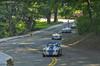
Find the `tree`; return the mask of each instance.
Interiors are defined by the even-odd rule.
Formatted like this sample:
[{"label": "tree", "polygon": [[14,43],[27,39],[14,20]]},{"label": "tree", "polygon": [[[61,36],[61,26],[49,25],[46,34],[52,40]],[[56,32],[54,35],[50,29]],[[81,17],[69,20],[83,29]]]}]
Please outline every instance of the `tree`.
[{"label": "tree", "polygon": [[61,0],[54,0],[54,22],[57,22],[58,20],[57,15],[58,17],[58,8],[60,3],[58,2]]},{"label": "tree", "polygon": [[5,17],[8,22],[9,26],[9,31],[11,36],[15,35],[16,31],[15,29],[15,25],[12,19],[13,19],[12,16],[14,16],[14,10],[15,6],[14,8],[15,4],[14,6],[15,2],[13,1],[3,1],[2,4],[4,5],[5,3],[6,7],[7,15]]}]

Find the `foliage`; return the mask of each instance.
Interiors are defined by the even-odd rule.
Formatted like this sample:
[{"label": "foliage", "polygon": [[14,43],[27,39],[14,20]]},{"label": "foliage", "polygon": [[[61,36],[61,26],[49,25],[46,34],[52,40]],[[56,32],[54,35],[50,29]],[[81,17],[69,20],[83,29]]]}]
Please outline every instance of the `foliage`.
[{"label": "foliage", "polygon": [[62,17],[65,16],[65,19],[72,16],[72,7],[64,6],[66,7],[61,8],[59,11],[59,13]]},{"label": "foliage", "polygon": [[47,28],[53,25],[58,24],[61,22],[57,23],[53,23],[52,21],[49,25],[46,21],[42,21],[38,20],[37,19],[36,24],[34,28],[36,29],[40,29]]},{"label": "foliage", "polygon": [[16,23],[16,30],[17,34],[21,34],[24,33],[24,32],[26,28],[26,27],[25,23],[21,20],[20,21]]},{"label": "foliage", "polygon": [[[98,0],[0,0],[0,37],[14,36],[15,35],[24,34],[36,29],[39,28],[39,29],[48,27],[49,26],[53,24],[51,23],[57,22],[58,19],[57,16],[62,16],[60,17],[68,18],[75,17],[77,21],[77,25],[79,33],[80,34],[82,34],[92,32],[96,32],[94,33],[99,34],[100,32],[100,21],[99,23],[100,19],[100,3],[99,5],[100,1]],[[37,22],[36,20],[40,19],[38,18],[46,18],[47,20],[47,22]],[[54,22],[51,22],[50,20],[53,14],[54,16]],[[81,15],[79,14],[82,13]]]},{"label": "foliage", "polygon": [[[94,1],[94,0],[92,0],[89,2],[89,0],[86,1],[85,2],[82,2],[82,9],[84,14],[82,19],[82,17],[80,17],[76,19],[78,20],[78,30],[79,30],[79,33],[83,33],[83,34],[87,32],[88,34],[89,32],[93,32],[97,34],[100,34],[100,22],[99,22],[100,21],[100,8],[99,7],[100,7],[100,4],[99,3],[100,3],[100,1]],[[88,3],[89,2],[89,3]]]},{"label": "foliage", "polygon": [[43,22],[37,21],[39,22],[35,22],[37,23],[35,27],[35,29],[41,29],[46,28],[50,25],[45,22]]},{"label": "foliage", "polygon": [[76,22],[79,34],[82,34],[90,32],[90,27],[91,21],[90,23],[89,17],[85,16],[81,16],[83,17],[79,17],[77,20],[77,24]]}]

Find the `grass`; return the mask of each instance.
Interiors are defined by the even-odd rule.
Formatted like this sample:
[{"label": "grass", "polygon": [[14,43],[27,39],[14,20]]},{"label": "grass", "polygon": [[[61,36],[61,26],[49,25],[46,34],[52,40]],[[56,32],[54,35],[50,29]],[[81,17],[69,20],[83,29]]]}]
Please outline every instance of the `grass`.
[{"label": "grass", "polygon": [[50,25],[45,22],[37,22],[35,28],[41,29],[49,27]]},{"label": "grass", "polygon": [[35,29],[42,29],[47,28],[53,25],[60,24],[60,22],[53,23],[52,21],[49,25],[47,22],[43,21],[37,21],[36,24]]}]

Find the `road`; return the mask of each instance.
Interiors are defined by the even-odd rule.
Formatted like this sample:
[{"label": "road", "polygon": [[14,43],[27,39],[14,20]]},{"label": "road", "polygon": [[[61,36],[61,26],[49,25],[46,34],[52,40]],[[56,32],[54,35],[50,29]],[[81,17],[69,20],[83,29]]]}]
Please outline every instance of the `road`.
[{"label": "road", "polygon": [[[63,24],[56,25],[46,29],[44,29],[40,31],[38,31],[32,34],[34,35],[20,38],[18,38],[10,40],[0,43],[0,51],[4,52],[10,55],[14,58],[15,66],[48,66],[48,64],[50,64],[52,58],[50,57],[42,57],[41,50],[46,44],[47,43],[51,41],[52,41],[51,38],[51,34],[56,32],[60,32],[60,30],[66,25],[65,23]],[[99,54],[95,54],[95,52],[85,51],[77,49],[74,49],[69,47],[63,46],[63,55],[64,56],[55,58],[57,59],[57,63],[56,66],[95,66],[93,65],[98,66],[100,66],[100,56],[99,58],[100,54],[98,53]],[[78,34],[74,32],[76,31],[73,30],[73,33],[69,34],[63,34],[63,39],[67,39],[65,40],[72,38],[72,36]]]},{"label": "road", "polygon": [[15,38],[17,39],[10,40],[0,43],[0,50],[10,55],[14,58],[15,64],[15,66],[37,66],[35,65],[40,66],[48,66],[49,62],[50,64],[51,58],[43,58],[41,53],[41,49],[45,46],[45,44],[51,41],[52,41],[51,38],[51,34],[57,32],[63,28],[63,26],[62,26],[63,24],[58,24],[60,25],[53,26],[51,27],[40,31],[34,32],[32,36],[25,37],[21,38]]}]

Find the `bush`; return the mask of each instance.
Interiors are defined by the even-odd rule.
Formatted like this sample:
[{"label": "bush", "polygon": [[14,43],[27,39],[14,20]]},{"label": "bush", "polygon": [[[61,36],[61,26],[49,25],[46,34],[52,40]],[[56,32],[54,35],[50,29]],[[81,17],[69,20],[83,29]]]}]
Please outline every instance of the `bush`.
[{"label": "bush", "polygon": [[82,16],[78,18],[77,21],[77,26],[79,34],[83,34],[88,33],[90,32],[90,28],[91,24],[89,19],[90,18],[86,16]]},{"label": "bush", "polygon": [[100,34],[100,21],[99,23],[100,19],[100,16],[96,16],[98,17],[94,18],[94,22],[93,27],[94,27],[94,31],[96,34]]}]

